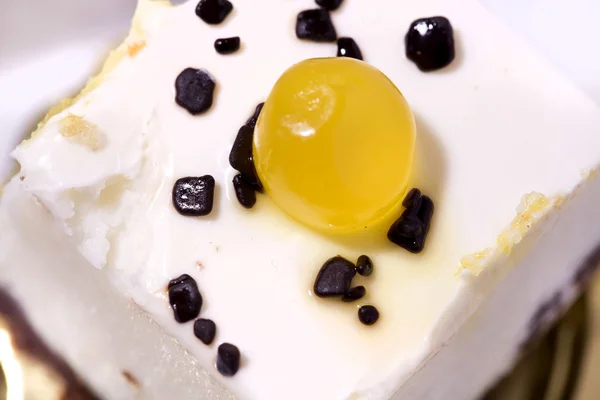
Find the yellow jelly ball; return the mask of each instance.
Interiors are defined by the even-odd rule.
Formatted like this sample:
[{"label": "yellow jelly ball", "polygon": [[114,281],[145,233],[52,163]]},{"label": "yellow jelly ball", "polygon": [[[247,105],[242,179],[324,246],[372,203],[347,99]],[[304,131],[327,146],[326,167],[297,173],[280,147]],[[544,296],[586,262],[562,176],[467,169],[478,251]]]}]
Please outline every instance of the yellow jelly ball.
[{"label": "yellow jelly ball", "polygon": [[268,194],[278,206],[295,219],[313,228],[336,232],[349,232],[364,228],[381,219],[397,208],[406,192],[413,158],[416,137],[414,119],[406,101],[398,89],[382,72],[366,63],[351,58],[339,57],[306,60],[291,67],[278,80],[266,102],[258,120],[254,136],[254,159],[258,174]]}]

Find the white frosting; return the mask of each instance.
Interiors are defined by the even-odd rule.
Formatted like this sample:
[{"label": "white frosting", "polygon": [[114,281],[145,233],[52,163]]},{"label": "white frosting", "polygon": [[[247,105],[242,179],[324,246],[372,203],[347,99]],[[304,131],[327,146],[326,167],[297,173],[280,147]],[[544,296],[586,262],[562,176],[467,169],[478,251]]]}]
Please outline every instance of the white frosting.
[{"label": "white frosting", "polygon": [[[80,252],[93,265],[101,269],[212,371],[216,346],[206,347],[193,336],[191,324],[177,325],[166,300],[165,286],[169,279],[187,273],[196,279],[205,300],[201,316],[215,320],[218,326],[217,342],[236,343],[244,357],[239,374],[223,382],[235,393],[250,399],[387,399],[476,312],[489,291],[476,290],[481,279],[491,279],[486,288],[503,278],[503,273],[478,277],[457,273],[461,257],[495,245],[497,236],[511,220],[522,195],[534,190],[551,195],[567,193],[580,182],[582,170],[596,167],[600,157],[600,139],[592,127],[600,126],[600,110],[537,59],[533,53],[472,0],[442,1],[381,0],[377,3],[349,0],[332,16],[340,36],[350,35],[359,43],[366,60],[384,71],[402,91],[415,111],[418,133],[417,162],[413,185],[432,197],[437,206],[425,253],[413,255],[386,241],[384,230],[346,239],[324,237],[290,220],[263,195],[251,212],[238,205],[230,183],[235,172],[228,166],[228,154],[239,127],[266,96],[278,76],[292,64],[306,58],[335,55],[335,45],[300,41],[294,37],[295,15],[312,3],[274,0],[237,0],[233,14],[220,26],[209,26],[195,17],[193,2],[171,9],[161,3],[142,0],[139,22],[128,44],[146,43],[133,57],[125,57],[105,78],[98,88],[80,97],[73,106],[49,119],[47,125],[14,152],[22,171],[11,183],[38,199],[62,226]],[[423,74],[403,56],[402,38],[412,19],[433,15],[448,16],[456,31],[458,57],[446,71]],[[361,254],[370,254],[377,268],[373,277],[354,279],[367,287],[367,298],[351,305],[316,298],[309,293],[317,270],[326,259],[337,253],[354,260]],[[171,204],[172,184],[182,176],[214,175],[217,185],[214,213],[202,219],[177,215]],[[175,77],[186,67],[206,68],[217,80],[215,102],[209,113],[194,117],[173,102]],[[96,126],[107,144],[97,151],[61,135],[61,121],[72,114]],[[215,38],[240,34],[244,48],[234,55],[220,56],[212,49]],[[479,381],[466,386],[471,396],[510,363],[510,357],[496,358]],[[377,305],[382,317],[374,327],[364,327],[357,320],[356,307],[367,303]],[[515,263],[509,249],[485,260],[496,271],[503,271]],[[558,285],[565,278],[559,274],[545,282],[528,276],[523,265],[524,276],[540,288]]]}]

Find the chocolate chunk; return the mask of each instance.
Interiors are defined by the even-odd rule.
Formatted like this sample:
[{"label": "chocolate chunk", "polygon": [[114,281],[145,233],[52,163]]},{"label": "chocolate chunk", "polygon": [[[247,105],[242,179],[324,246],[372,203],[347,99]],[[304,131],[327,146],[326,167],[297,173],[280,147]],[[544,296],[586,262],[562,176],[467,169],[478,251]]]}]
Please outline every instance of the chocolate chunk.
[{"label": "chocolate chunk", "polygon": [[175,100],[177,104],[184,108],[192,115],[197,115],[206,112],[212,106],[214,90],[216,85],[211,75],[205,71],[193,68],[187,68],[180,73],[176,80],[175,86],[176,90],[176,95]]},{"label": "chocolate chunk", "polygon": [[232,3],[227,0],[201,0],[198,4],[196,8],[196,15],[208,24],[219,24],[225,20],[225,19],[233,9]]},{"label": "chocolate chunk", "polygon": [[213,208],[215,181],[213,177],[209,175],[199,177],[188,177],[177,180],[173,188],[172,199],[175,208],[181,215],[188,216],[204,216],[209,215]]},{"label": "chocolate chunk", "polygon": [[190,280],[194,281],[194,279],[190,276],[186,274],[184,274],[179,277],[171,280],[168,285],[168,289],[171,289],[172,286],[178,285],[183,283],[186,281]]},{"label": "chocolate chunk", "polygon": [[229,38],[221,38],[216,40],[214,44],[215,50],[220,54],[226,55],[231,54],[239,50],[240,46],[240,37],[231,37]]},{"label": "chocolate chunk", "polygon": [[237,174],[233,179],[233,183],[234,189],[238,202],[245,208],[250,209],[256,204],[256,192],[253,186],[247,182],[241,174]]},{"label": "chocolate chunk", "polygon": [[246,125],[245,125],[240,128],[229,156],[229,161],[231,166],[242,174],[247,183],[253,186],[258,191],[262,191],[262,187],[254,164],[253,155],[253,139],[254,129]]},{"label": "chocolate chunk", "polygon": [[325,297],[342,296],[346,294],[356,273],[354,264],[340,256],[336,256],[328,260],[321,268],[316,278],[314,285],[314,293],[320,297]]},{"label": "chocolate chunk", "polygon": [[433,17],[415,20],[411,25],[405,37],[406,54],[407,58],[414,62],[420,70],[426,72],[440,69],[450,64],[455,59],[455,53],[453,33],[453,29],[448,19],[444,17]]},{"label": "chocolate chunk", "polygon": [[261,112],[264,105],[264,103],[259,103],[261,104],[258,104],[253,115],[247,120],[245,125],[253,129],[254,129],[258,120],[260,113]]},{"label": "chocolate chunk", "polygon": [[358,258],[356,266],[356,271],[359,275],[364,276],[366,277],[371,275],[372,274],[374,269],[372,261],[369,257],[365,255],[362,255]]},{"label": "chocolate chunk", "polygon": [[405,210],[401,216],[390,228],[387,235],[389,240],[403,248],[413,253],[420,253],[424,248],[426,238],[429,230],[434,209],[433,201],[427,196],[422,195],[416,202],[417,206]]},{"label": "chocolate chunk", "polygon": [[405,208],[412,208],[420,206],[420,200],[422,195],[420,190],[416,188],[412,188],[409,192],[403,201],[402,204]]},{"label": "chocolate chunk", "polygon": [[365,296],[366,292],[366,288],[363,286],[358,286],[348,290],[348,292],[342,297],[342,301],[345,302],[352,302],[360,299]]},{"label": "chocolate chunk", "polygon": [[351,38],[347,37],[343,37],[338,39],[337,43],[338,47],[337,56],[340,57],[347,57],[356,59],[363,60],[362,52],[356,42]]},{"label": "chocolate chunk", "polygon": [[216,335],[216,324],[212,320],[208,319],[197,319],[194,323],[193,331],[195,336],[206,345],[210,345],[213,341]]},{"label": "chocolate chunk", "polygon": [[216,365],[217,370],[224,376],[230,377],[236,374],[239,369],[241,356],[238,348],[234,345],[227,343],[222,343],[218,348],[218,353]]},{"label": "chocolate chunk", "polygon": [[316,0],[316,4],[325,9],[332,11],[336,10],[340,6],[343,1],[344,0]]},{"label": "chocolate chunk", "polygon": [[372,325],[376,323],[379,318],[379,313],[377,309],[373,306],[369,305],[366,305],[359,308],[358,313],[358,317],[361,322],[366,325]]},{"label": "chocolate chunk", "polygon": [[194,279],[187,275],[183,275],[178,278],[171,280],[168,287],[169,302],[174,312],[175,321],[182,323],[195,319],[199,315],[203,302],[201,294],[200,294],[196,283]]},{"label": "chocolate chunk", "polygon": [[[422,203],[419,208],[417,212],[417,216],[419,220],[423,223],[423,231],[420,235],[426,236],[429,230],[430,225],[434,210],[434,204],[430,197],[424,195],[422,198]],[[424,236],[423,240],[426,238]]]},{"label": "chocolate chunk", "polygon": [[397,221],[396,228],[396,234],[402,237],[409,239],[413,239],[420,235],[423,231],[423,224],[417,217],[417,216],[412,214],[411,211],[405,211],[404,217]]},{"label": "chocolate chunk", "polygon": [[298,14],[296,26],[296,36],[300,39],[305,39],[317,42],[335,42],[337,38],[337,34],[330,17],[329,12],[325,9],[314,9],[304,11]]}]

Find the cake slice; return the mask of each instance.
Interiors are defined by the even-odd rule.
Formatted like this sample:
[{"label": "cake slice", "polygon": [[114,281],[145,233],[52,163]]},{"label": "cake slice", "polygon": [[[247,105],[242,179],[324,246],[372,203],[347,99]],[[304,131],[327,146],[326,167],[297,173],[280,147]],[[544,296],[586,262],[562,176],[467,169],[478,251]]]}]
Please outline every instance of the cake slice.
[{"label": "cake slice", "polygon": [[[600,239],[600,215],[594,212],[600,196],[600,179],[595,171],[600,161],[600,109],[556,73],[474,0],[378,1],[347,0],[333,12],[309,2],[284,2],[276,0],[188,2],[176,7],[161,1],[140,0],[131,33],[81,94],[50,111],[35,133],[12,153],[22,168],[3,190],[0,211],[0,265],[3,281],[43,336],[99,394],[112,398],[153,398],[172,389],[182,398],[222,398],[225,389],[242,399],[352,399],[475,398],[508,369],[528,343],[573,300],[597,265]],[[343,47],[385,74],[401,91],[415,116],[416,150],[407,188],[417,188],[436,205],[423,250],[416,255],[385,238],[390,224],[341,235],[326,233],[287,216],[268,184],[263,194],[249,172],[240,176],[229,164],[233,144],[265,126],[265,115],[246,121],[266,99],[265,112],[274,112],[269,94],[281,75],[293,65],[310,58],[336,56],[335,37],[353,37]],[[446,55],[446,62],[415,66],[420,59],[406,56],[402,41],[414,20],[443,15],[454,29],[454,53]],[[323,264],[338,255],[351,262],[340,266],[365,293],[343,293],[360,299],[348,303],[319,297],[315,281]],[[80,307],[76,318],[53,327],[48,317],[72,300],[86,305],[101,301],[104,292],[115,316]],[[76,334],[78,323],[99,319],[131,329],[131,337],[115,329],[114,347],[107,335],[96,341]],[[149,322],[127,317],[140,307],[153,319],[147,338],[138,329]],[[156,346],[163,337],[154,322],[193,356],[193,362],[176,346]],[[43,294],[65,279],[73,280],[55,301]],[[124,301],[103,285],[106,278],[136,307],[128,310]],[[349,268],[364,255],[369,255],[374,271],[361,260],[361,277]],[[193,85],[204,96],[191,98],[181,91]],[[215,45],[216,40],[240,36],[241,48],[230,40]],[[207,387],[204,370],[221,384]],[[395,220],[405,211],[399,204],[391,213]],[[130,375],[136,376],[134,388],[127,382]]]}]

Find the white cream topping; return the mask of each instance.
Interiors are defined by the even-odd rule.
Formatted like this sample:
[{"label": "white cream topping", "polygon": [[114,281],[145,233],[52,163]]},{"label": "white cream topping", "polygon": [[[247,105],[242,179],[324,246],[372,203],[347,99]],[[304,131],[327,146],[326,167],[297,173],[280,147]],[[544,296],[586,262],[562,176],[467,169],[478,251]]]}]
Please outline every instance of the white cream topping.
[{"label": "white cream topping", "polygon": [[[425,253],[415,256],[370,233],[360,237],[331,239],[309,230],[288,219],[263,195],[251,212],[238,205],[230,183],[235,172],[228,166],[228,154],[238,129],[286,68],[302,59],[335,55],[335,45],[300,41],[294,37],[294,17],[313,2],[268,0],[237,0],[233,14],[220,26],[209,26],[196,17],[193,2],[172,9],[161,3],[142,0],[139,23],[128,42],[134,49],[104,79],[100,86],[79,98],[72,107],[52,117],[38,133],[12,153],[21,165],[21,173],[10,185],[21,186],[51,212],[91,265],[103,270],[212,371],[216,347],[206,347],[193,336],[191,324],[177,325],[166,300],[165,286],[169,279],[185,273],[195,277],[205,300],[201,315],[218,324],[217,342],[236,343],[244,357],[239,374],[223,382],[241,397],[252,399],[388,399],[425,359],[438,350],[478,308],[482,295],[465,304],[476,278],[463,279],[456,273],[462,256],[493,246],[523,194],[534,190],[551,195],[567,192],[579,183],[581,169],[594,168],[600,159],[600,138],[590,127],[600,126],[600,111],[535,57],[533,53],[472,0],[386,1],[349,1],[332,16],[340,36],[351,35],[361,47],[365,59],[386,73],[404,94],[415,111],[418,133],[417,165],[413,184],[434,199],[436,209]],[[402,38],[412,19],[440,14],[449,18],[456,30],[458,58],[447,70],[424,75],[403,56]],[[338,253],[352,260],[365,253],[373,258],[377,270],[372,277],[354,279],[367,287],[367,298],[351,305],[316,298],[309,293],[317,270],[327,258]],[[171,187],[178,177],[212,174],[217,182],[214,213],[202,219],[179,216],[171,205]],[[208,114],[192,116],[173,102],[175,77],[186,67],[205,68],[218,80],[214,105]],[[60,133],[66,117],[79,116],[102,135],[102,147],[87,146]],[[240,35],[244,46],[239,53],[223,57],[212,49],[215,38]],[[358,304],[377,305],[382,317],[374,327],[361,326],[355,313]],[[502,265],[507,258],[490,260]]]}]

